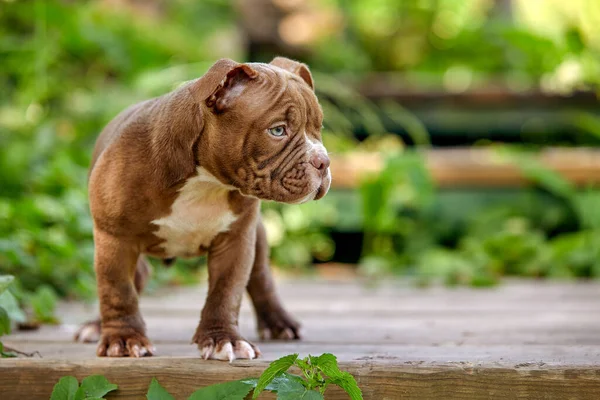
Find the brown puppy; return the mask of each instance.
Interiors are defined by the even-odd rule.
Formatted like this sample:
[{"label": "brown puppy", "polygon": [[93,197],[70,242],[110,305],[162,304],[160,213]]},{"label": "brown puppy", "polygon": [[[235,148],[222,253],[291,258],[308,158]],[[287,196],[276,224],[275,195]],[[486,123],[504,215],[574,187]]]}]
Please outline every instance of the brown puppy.
[{"label": "brown puppy", "polygon": [[299,203],[324,197],[330,186],[329,158],[321,140],[322,112],[314,92],[312,77],[306,65],[279,56],[269,64],[256,63],[240,64],[226,58],[214,64],[204,76],[160,97],[131,106],[110,122],[98,138],[93,157],[89,186],[90,205],[94,223],[95,263],[101,314],[101,335],[97,351],[98,356],[140,356],[152,354],[153,348],[146,336],[145,325],[138,308],[138,293],[142,288],[147,269],[143,253],[164,259],[208,255],[209,291],[194,338],[203,357],[222,360],[251,359],[259,355],[259,349],[241,337],[238,328],[238,316],[244,289],[248,290],[256,311],[261,337],[298,339],[298,325],[283,308],[276,294],[268,263],[268,247],[259,211],[260,199],[291,203]]}]

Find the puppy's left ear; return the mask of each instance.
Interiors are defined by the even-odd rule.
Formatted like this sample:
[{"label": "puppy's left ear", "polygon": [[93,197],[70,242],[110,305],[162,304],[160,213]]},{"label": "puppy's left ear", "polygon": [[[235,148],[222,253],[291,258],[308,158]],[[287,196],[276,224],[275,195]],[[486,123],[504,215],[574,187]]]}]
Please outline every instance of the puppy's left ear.
[{"label": "puppy's left ear", "polygon": [[314,90],[314,84],[312,76],[309,69],[307,65],[288,58],[282,57],[275,57],[270,63],[270,64],[278,67],[293,73],[299,76]]},{"label": "puppy's left ear", "polygon": [[222,112],[226,110],[240,93],[243,91],[244,87],[249,81],[253,80],[258,76],[258,72],[245,64],[237,64],[230,69],[222,80],[217,86],[209,97],[205,101],[207,106],[214,109],[217,112]]}]

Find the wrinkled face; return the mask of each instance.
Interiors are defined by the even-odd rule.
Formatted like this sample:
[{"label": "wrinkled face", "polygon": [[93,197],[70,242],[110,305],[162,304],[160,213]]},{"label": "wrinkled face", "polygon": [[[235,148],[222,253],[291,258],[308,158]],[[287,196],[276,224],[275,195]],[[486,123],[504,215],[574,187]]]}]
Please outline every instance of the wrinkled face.
[{"label": "wrinkled face", "polygon": [[323,114],[312,87],[312,79],[307,69],[294,73],[292,68],[307,68],[302,64],[286,64],[292,71],[270,64],[247,64],[230,74],[206,102],[212,115],[205,130],[208,134],[208,146],[217,150],[210,161],[210,170],[223,182],[236,187],[244,194],[262,199],[290,203],[299,203],[322,198],[329,190],[331,179],[327,152],[321,141]]}]

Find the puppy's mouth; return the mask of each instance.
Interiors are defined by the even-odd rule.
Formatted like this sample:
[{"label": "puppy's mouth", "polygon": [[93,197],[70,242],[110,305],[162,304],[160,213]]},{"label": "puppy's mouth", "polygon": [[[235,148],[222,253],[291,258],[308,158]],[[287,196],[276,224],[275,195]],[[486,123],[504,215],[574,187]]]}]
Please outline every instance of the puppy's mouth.
[{"label": "puppy's mouth", "polygon": [[314,195],[314,200],[318,200],[322,198],[328,193],[331,183],[331,174],[329,168],[328,168],[321,181],[321,183],[316,192],[315,197]]},{"label": "puppy's mouth", "polygon": [[327,172],[323,177],[318,187],[300,199],[290,202],[290,204],[300,204],[308,202],[314,200],[318,200],[324,197],[328,192],[330,186],[331,180],[331,176],[328,170]]},{"label": "puppy's mouth", "polygon": [[326,193],[325,189],[324,188],[322,184],[317,190],[313,200],[318,200],[324,197]]},{"label": "puppy's mouth", "polygon": [[317,192],[318,194],[318,189],[301,198],[297,200],[288,202],[288,204],[301,204],[306,203],[314,199],[315,199]]}]

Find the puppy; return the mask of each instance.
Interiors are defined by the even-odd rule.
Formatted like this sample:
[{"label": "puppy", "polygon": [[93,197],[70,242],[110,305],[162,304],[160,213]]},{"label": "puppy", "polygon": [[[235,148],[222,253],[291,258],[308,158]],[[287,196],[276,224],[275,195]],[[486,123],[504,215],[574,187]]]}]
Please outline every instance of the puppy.
[{"label": "puppy", "polygon": [[89,183],[90,207],[94,222],[95,264],[101,316],[100,321],[84,327],[78,334],[79,339],[88,340],[99,330],[98,356],[135,357],[152,355],[153,351],[138,306],[138,294],[142,290],[148,270],[144,255],[170,260],[174,258],[207,255],[209,282],[208,295],[193,339],[203,358],[220,360],[253,359],[260,354],[259,349],[239,334],[238,317],[244,290],[248,291],[255,309],[261,338],[299,339],[299,324],[285,311],[278,298],[268,263],[268,246],[260,214],[260,200],[269,200],[294,204],[320,199],[328,192],[331,180],[328,155],[321,141],[322,111],[315,95],[312,77],[307,65],[278,56],[270,64],[254,63],[241,64],[225,58],[216,62],[205,75],[166,95],[137,104],[125,110],[107,125],[98,138],[93,155]]}]

